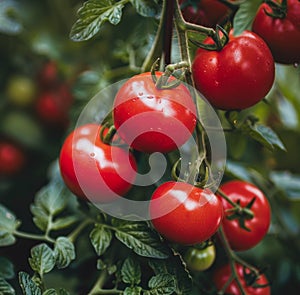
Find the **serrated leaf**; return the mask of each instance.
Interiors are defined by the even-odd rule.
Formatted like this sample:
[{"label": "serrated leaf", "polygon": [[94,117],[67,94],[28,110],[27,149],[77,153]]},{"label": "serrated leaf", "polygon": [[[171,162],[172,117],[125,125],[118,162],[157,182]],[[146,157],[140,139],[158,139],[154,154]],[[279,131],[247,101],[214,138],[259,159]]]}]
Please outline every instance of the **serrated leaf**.
[{"label": "serrated leaf", "polygon": [[142,288],[138,286],[134,286],[136,287],[127,287],[124,291],[123,295],[140,295],[142,291]]},{"label": "serrated leaf", "polygon": [[236,178],[244,180],[250,182],[252,181],[251,173],[250,173],[249,169],[242,164],[238,162],[230,161],[232,160],[227,160],[226,163],[226,174],[231,176],[234,178]]},{"label": "serrated leaf", "polygon": [[75,259],[75,249],[74,245],[68,238],[64,237],[59,237],[55,242],[54,250],[55,262],[56,266],[61,269],[67,267],[71,262],[71,261]]},{"label": "serrated leaf", "polygon": [[4,257],[0,257],[0,277],[6,279],[12,279],[15,275],[14,271],[14,267],[11,261]]},{"label": "serrated leaf", "polygon": [[2,0],[4,1],[0,1],[0,32],[7,34],[14,35],[19,33],[22,31],[23,27],[21,23],[15,16],[20,15],[20,8],[17,2],[12,0]]},{"label": "serrated leaf", "polygon": [[91,232],[90,235],[90,239],[93,246],[98,256],[101,256],[106,250],[110,245],[112,239],[112,235],[111,230],[108,229],[104,226],[100,224],[96,224],[94,228]]},{"label": "serrated leaf", "polygon": [[20,223],[16,218],[15,215],[6,208],[4,206],[0,205],[0,246],[6,246],[14,244],[16,239],[15,238],[13,234],[18,227],[19,227]]},{"label": "serrated leaf", "polygon": [[131,258],[127,258],[124,262],[121,269],[121,277],[123,282],[132,285],[136,285],[140,283],[141,281],[141,269],[139,263]]},{"label": "serrated leaf", "polygon": [[51,229],[55,230],[59,230],[64,229],[70,226],[75,223],[78,219],[76,216],[65,216],[67,217],[58,218],[53,222],[52,223]]},{"label": "serrated leaf", "polygon": [[19,282],[22,289],[24,295],[42,295],[42,291],[41,290],[35,283],[28,274],[24,272],[20,272],[19,275]]},{"label": "serrated leaf", "polygon": [[245,30],[250,30],[252,25],[253,20],[257,11],[257,10],[261,3],[261,0],[253,0],[249,1],[243,1],[240,5],[238,10],[237,11],[233,20],[233,24],[234,32],[235,35],[239,35]]},{"label": "serrated leaf", "polygon": [[47,289],[49,290],[45,290],[42,295],[57,295],[57,293],[55,289]]},{"label": "serrated leaf", "polygon": [[29,263],[32,269],[40,275],[40,277],[43,277],[43,274],[50,272],[54,267],[55,265],[55,258],[54,254],[52,250],[47,244],[43,243],[36,246],[31,249],[31,256],[29,259]]},{"label": "serrated leaf", "polygon": [[163,274],[159,274],[151,278],[148,283],[148,287],[150,288],[149,293],[149,294],[154,295],[169,295],[174,293],[176,289],[175,279],[174,276],[166,273]]},{"label": "serrated leaf", "polygon": [[112,223],[115,227],[115,235],[117,239],[123,243],[129,248],[133,250],[138,255],[146,257],[159,258],[163,259],[168,257],[169,250],[161,241],[158,235],[144,222],[133,222],[125,221],[117,219],[113,219]]},{"label": "serrated leaf", "polygon": [[159,6],[152,0],[130,0],[131,4],[135,7],[136,11],[141,15],[145,17],[153,17],[157,15],[159,11]]},{"label": "serrated leaf", "polygon": [[0,294],[3,295],[13,295],[15,294],[15,290],[14,289],[5,279],[1,278],[0,279]]},{"label": "serrated leaf", "polygon": [[98,33],[103,23],[107,21],[114,25],[118,24],[120,22],[122,15],[122,10],[124,6],[121,2],[117,2],[110,0],[104,0],[100,1],[96,0],[87,0],[83,5],[78,11],[79,18],[73,26],[70,33],[70,38],[74,41],[82,41],[87,40],[91,38]]}]

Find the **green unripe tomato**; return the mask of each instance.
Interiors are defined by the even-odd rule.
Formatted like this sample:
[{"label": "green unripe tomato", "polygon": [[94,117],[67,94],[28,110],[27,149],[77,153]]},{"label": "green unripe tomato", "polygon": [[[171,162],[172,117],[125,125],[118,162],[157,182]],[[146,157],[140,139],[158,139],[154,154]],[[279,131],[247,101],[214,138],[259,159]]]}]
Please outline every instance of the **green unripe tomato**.
[{"label": "green unripe tomato", "polygon": [[16,105],[21,107],[25,107],[32,104],[36,97],[37,89],[36,83],[30,78],[25,76],[17,75],[19,76],[12,76],[9,80],[7,84],[6,90],[6,94],[10,102]]},{"label": "green unripe tomato", "polygon": [[201,249],[193,247],[188,248],[184,255],[184,260],[186,263],[187,267],[189,270],[198,271],[202,271],[206,270],[212,265],[215,260],[216,254],[215,246],[212,244],[207,247],[203,249]]}]

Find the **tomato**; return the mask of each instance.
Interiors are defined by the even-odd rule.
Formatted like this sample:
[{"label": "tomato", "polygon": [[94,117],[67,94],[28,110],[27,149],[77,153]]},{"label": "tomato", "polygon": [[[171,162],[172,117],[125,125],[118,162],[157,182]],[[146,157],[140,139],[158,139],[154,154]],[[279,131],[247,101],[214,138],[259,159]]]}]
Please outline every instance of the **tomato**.
[{"label": "tomato", "polygon": [[188,183],[181,182],[169,181],[159,186],[154,192],[150,201],[149,211],[153,226],[161,235],[170,241],[185,245],[191,245],[203,242],[210,238],[217,230],[221,222],[223,214],[223,207],[221,201],[208,189],[204,189],[196,187]]},{"label": "tomato", "polygon": [[16,174],[21,171],[21,170],[24,166],[25,162],[25,155],[22,149],[20,148],[16,145],[7,141],[0,141],[0,176],[11,176]]},{"label": "tomato", "polygon": [[[169,152],[183,145],[191,136],[196,124],[196,108],[191,95],[186,86],[182,83],[174,89],[158,89],[152,80],[151,73],[144,73],[132,77],[122,86],[116,95],[113,108],[113,112],[114,124],[121,138],[129,145],[135,149],[140,151],[149,153],[156,152]],[[157,76],[160,77],[163,73],[157,71]]]},{"label": "tomato", "polygon": [[182,0],[180,2],[182,7],[182,13],[185,20],[192,23],[209,27],[214,27],[223,20],[230,11],[230,9],[226,5],[222,3],[218,0],[204,0],[198,1]]},{"label": "tomato", "polygon": [[211,266],[215,260],[216,254],[215,246],[212,244],[202,249],[194,247],[190,247],[185,253],[183,258],[186,264],[188,269],[195,271],[202,271],[206,270],[211,267]]},{"label": "tomato", "polygon": [[[271,293],[270,286],[264,286],[269,284],[268,280],[264,274],[260,275],[255,282],[258,285],[263,286],[259,288],[251,284],[252,285],[247,284],[247,279],[245,275],[250,274],[250,270],[246,268],[246,269],[240,264],[236,263],[235,268],[239,279],[244,290],[246,295],[270,295]],[[226,264],[215,271],[213,275],[213,280],[218,290],[222,290],[223,286],[228,282],[232,273],[230,265]],[[235,295],[240,295],[242,294],[238,287],[236,280],[233,280],[228,286],[225,291],[226,294]]]},{"label": "tomato", "polygon": [[[211,51],[203,49],[198,49],[192,65],[192,71],[196,87],[213,106],[220,109],[229,110],[241,110],[252,106],[264,98],[271,88],[274,80],[275,72],[274,60],[270,51],[267,45],[259,36],[254,33],[249,31],[244,31],[240,36],[234,36],[232,30],[229,35],[229,42],[219,51]],[[212,45],[213,41],[210,37],[204,42]]]},{"label": "tomato", "polygon": [[243,181],[235,180],[236,181],[231,181],[221,185],[220,189],[234,202],[239,202],[241,207],[245,208],[254,197],[256,199],[250,209],[254,213],[254,217],[251,219],[245,220],[245,225],[250,231],[241,228],[237,219],[231,220],[225,218],[233,213],[229,211],[225,211],[233,207],[226,200],[222,198],[222,201],[225,212],[225,216],[222,222],[224,231],[233,250],[240,251],[246,250],[252,248],[260,242],[266,234],[269,228],[271,219],[271,209],[268,201],[262,191],[252,184]]},{"label": "tomato", "polygon": [[42,68],[38,75],[38,80],[42,89],[55,87],[58,82],[59,78],[58,67],[56,62],[52,60],[48,61],[42,66]]},{"label": "tomato", "polygon": [[9,101],[15,105],[22,107],[25,107],[32,104],[36,98],[37,88],[35,83],[30,77],[19,75],[15,75],[10,78],[6,87],[6,94],[8,97]]},{"label": "tomato", "polygon": [[287,64],[298,63],[300,62],[300,2],[296,0],[287,0],[287,15],[283,18],[275,18],[266,14],[272,12],[271,7],[266,3],[261,4],[257,12],[252,26],[252,30],[263,38],[270,48],[272,52],[275,61],[281,63]]},{"label": "tomato", "polygon": [[86,124],[76,129],[68,135],[62,146],[60,154],[59,162],[61,174],[68,188],[76,195],[84,199],[88,199],[94,202],[110,202],[114,200],[119,196],[124,196],[130,189],[135,179],[137,166],[133,155],[120,147],[107,145],[102,142],[99,135],[101,126],[94,124]]}]

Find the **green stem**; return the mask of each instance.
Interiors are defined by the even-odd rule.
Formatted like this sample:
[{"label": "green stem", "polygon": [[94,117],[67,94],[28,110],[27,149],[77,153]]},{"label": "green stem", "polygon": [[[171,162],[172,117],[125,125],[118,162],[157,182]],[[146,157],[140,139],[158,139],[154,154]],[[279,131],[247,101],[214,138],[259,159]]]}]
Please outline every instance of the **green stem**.
[{"label": "green stem", "polygon": [[20,231],[17,231],[17,230],[13,232],[14,235],[18,237],[27,239],[43,241],[49,242],[53,244],[55,243],[55,240],[50,237],[47,235],[46,234],[44,235],[33,234]]},{"label": "green stem", "polygon": [[78,227],[73,230],[68,236],[68,237],[71,242],[74,242],[77,238],[83,229],[87,226],[95,222],[94,220],[90,219],[85,219],[83,222],[78,225]]}]

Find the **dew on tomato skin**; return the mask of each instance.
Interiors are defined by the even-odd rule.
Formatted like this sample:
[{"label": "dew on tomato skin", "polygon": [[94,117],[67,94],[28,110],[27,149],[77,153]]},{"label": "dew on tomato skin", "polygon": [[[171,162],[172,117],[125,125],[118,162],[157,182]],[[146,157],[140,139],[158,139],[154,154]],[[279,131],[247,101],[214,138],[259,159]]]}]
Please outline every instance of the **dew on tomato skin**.
[{"label": "dew on tomato skin", "polygon": [[95,153],[91,152],[93,153],[90,153],[90,157],[94,158],[95,157]]}]

